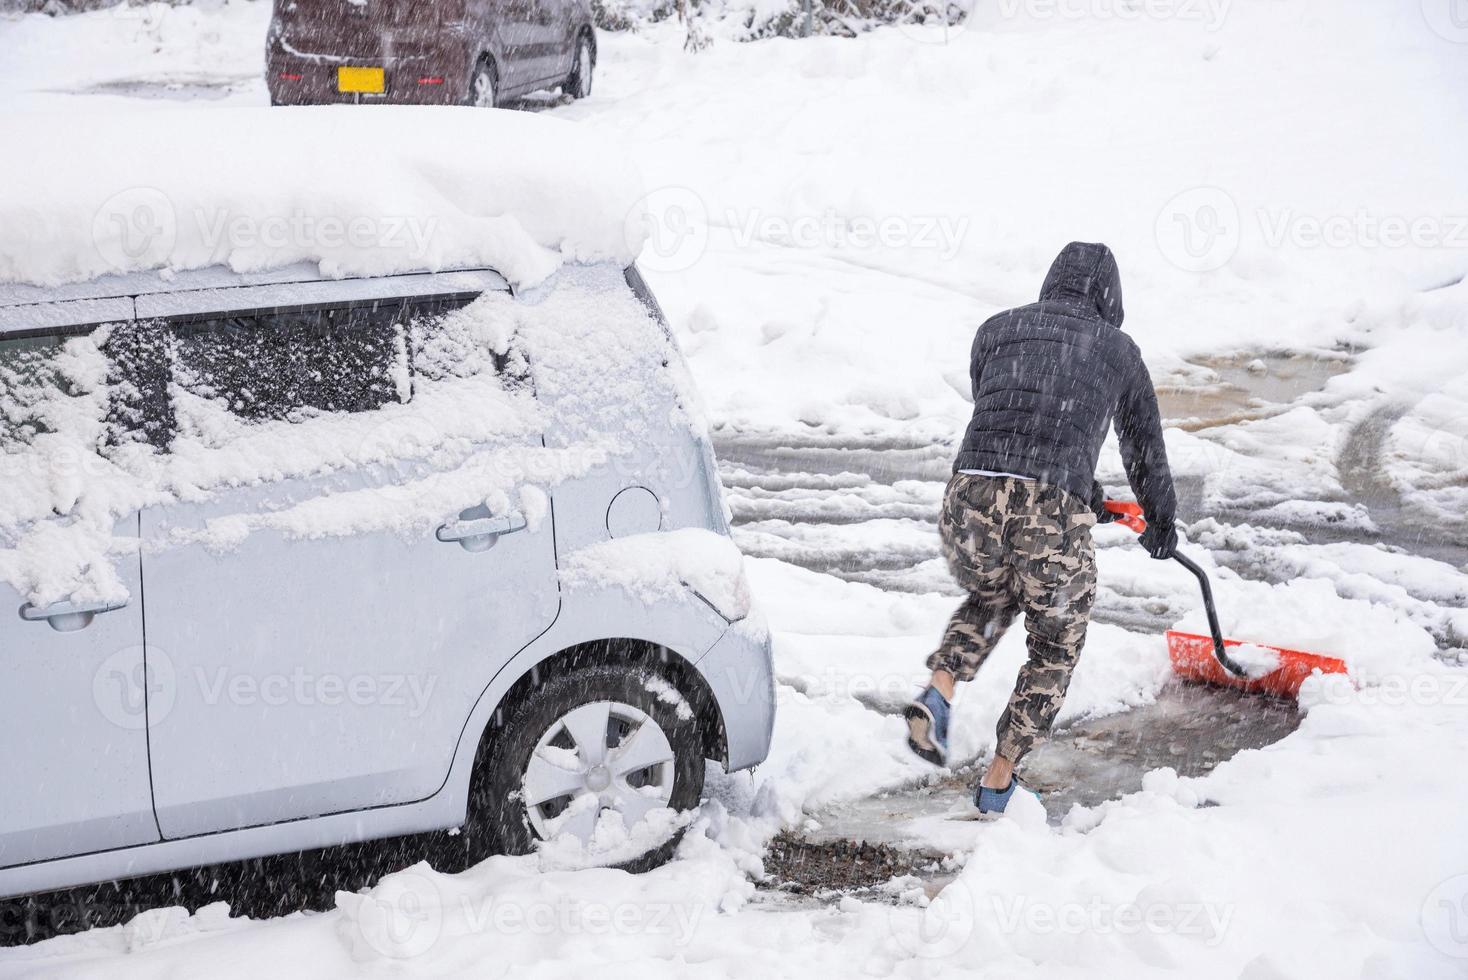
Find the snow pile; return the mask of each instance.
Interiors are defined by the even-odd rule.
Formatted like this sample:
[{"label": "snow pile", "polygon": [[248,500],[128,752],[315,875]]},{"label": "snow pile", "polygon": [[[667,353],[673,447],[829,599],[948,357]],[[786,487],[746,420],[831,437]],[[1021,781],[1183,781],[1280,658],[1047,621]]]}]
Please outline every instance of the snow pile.
[{"label": "snow pile", "polygon": [[560,830],[581,813],[602,806],[595,796],[587,796],[573,801],[550,825],[551,839],[538,843],[537,852],[543,870],[572,870],[618,866],[637,859],[664,845],[680,830],[688,825],[696,811],[680,813],[667,806],[650,809],[631,828],[627,827],[622,812],[609,809],[598,811],[590,841],[584,841],[568,830]]},{"label": "snow pile", "polygon": [[665,600],[687,598],[690,588],[730,620],[742,619],[750,612],[751,600],[740,551],[728,537],[706,530],[691,528],[672,531],[643,533],[601,542],[569,554],[562,569],[562,582],[570,588],[618,587],[640,602],[650,604]]},{"label": "snow pile", "polygon": [[[1353,678],[1373,684],[1385,675],[1416,671],[1428,666],[1436,649],[1432,636],[1392,606],[1376,602],[1344,599],[1329,579],[1301,578],[1278,584],[1249,581],[1214,570],[1213,574],[1220,622],[1225,636],[1233,639],[1319,653],[1344,659]],[[1175,625],[1178,630],[1207,635],[1206,618],[1200,602]]]},{"label": "snow pile", "polygon": [[[1449,647],[1468,634],[1468,574],[1446,562],[1404,552],[1383,543],[1370,544],[1346,542],[1311,545],[1303,535],[1290,531],[1264,529],[1245,524],[1228,527],[1211,520],[1196,522],[1190,530],[1194,540],[1226,562],[1240,558],[1278,578],[1289,580],[1306,578],[1326,581],[1338,597],[1371,602],[1385,613],[1398,615],[1427,631],[1438,642]],[[1249,601],[1248,596],[1233,597],[1234,577],[1225,575],[1214,582],[1228,606]],[[1299,612],[1307,619],[1316,614],[1308,605]],[[1297,631],[1297,624],[1285,623],[1286,630]],[[1342,637],[1350,648],[1353,637]]]},{"label": "snow pile", "polygon": [[326,276],[371,275],[472,266],[493,267],[516,285],[539,283],[566,261],[630,263],[642,246],[641,177],[610,141],[594,138],[586,129],[523,113],[466,108],[326,107],[56,117],[18,112],[0,120],[10,142],[27,150],[0,159],[0,281],[53,284],[148,269],[181,270],[223,263],[237,271],[257,271],[304,261],[317,263]]}]

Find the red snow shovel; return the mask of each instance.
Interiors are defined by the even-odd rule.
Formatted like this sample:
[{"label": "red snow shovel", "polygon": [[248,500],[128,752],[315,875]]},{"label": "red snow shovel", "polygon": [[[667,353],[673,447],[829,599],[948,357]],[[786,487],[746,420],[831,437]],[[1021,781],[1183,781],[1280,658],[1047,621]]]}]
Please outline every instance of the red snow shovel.
[{"label": "red snow shovel", "polygon": [[[1249,692],[1265,693],[1294,698],[1304,680],[1315,673],[1347,673],[1346,663],[1337,658],[1259,643],[1246,644],[1271,651],[1278,656],[1278,666],[1263,675],[1251,677],[1243,666],[1230,657],[1226,648],[1244,646],[1246,642],[1223,638],[1216,611],[1209,580],[1203,569],[1180,552],[1175,552],[1173,558],[1196,577],[1200,585],[1211,634],[1207,636],[1171,630],[1165,634],[1174,673],[1185,680],[1230,687]],[[1107,500],[1104,507],[1116,516],[1116,522],[1138,533],[1147,527],[1140,504]]]}]

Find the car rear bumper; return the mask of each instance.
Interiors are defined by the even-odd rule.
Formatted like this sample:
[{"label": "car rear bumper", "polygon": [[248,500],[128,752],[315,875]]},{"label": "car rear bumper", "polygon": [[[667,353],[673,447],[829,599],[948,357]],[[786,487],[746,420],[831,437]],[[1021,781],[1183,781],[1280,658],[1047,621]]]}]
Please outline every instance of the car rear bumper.
[{"label": "car rear bumper", "polygon": [[[292,52],[277,42],[270,45],[267,58],[267,83],[273,105],[359,104],[399,104],[440,105],[461,104],[467,101],[471,68],[465,51],[453,45],[403,56],[386,56],[340,59]],[[384,74],[384,91],[380,93],[342,92],[338,84],[338,68],[345,67],[382,67]]]},{"label": "car rear bumper", "polygon": [[776,700],[770,635],[760,616],[756,615],[730,626],[696,665],[717,701],[724,724],[727,743],[727,770],[734,771],[750,768],[764,761],[768,755],[772,739]]}]

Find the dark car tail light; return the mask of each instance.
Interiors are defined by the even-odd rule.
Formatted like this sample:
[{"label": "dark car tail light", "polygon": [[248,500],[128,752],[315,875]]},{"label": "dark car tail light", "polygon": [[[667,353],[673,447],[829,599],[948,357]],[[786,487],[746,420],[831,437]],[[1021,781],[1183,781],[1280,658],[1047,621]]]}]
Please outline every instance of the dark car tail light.
[{"label": "dark car tail light", "polygon": [[280,72],[278,77],[283,80],[292,81],[302,81],[303,75],[299,73]]},{"label": "dark car tail light", "polygon": [[443,85],[445,80],[442,76],[425,76],[418,78],[417,82],[420,86],[429,85]]}]

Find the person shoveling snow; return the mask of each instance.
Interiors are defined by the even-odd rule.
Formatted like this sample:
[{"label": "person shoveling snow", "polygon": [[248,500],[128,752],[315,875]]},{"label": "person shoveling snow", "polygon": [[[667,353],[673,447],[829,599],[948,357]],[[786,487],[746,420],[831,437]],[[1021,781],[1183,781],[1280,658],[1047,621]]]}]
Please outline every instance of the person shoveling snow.
[{"label": "person shoveling snow", "polygon": [[928,658],[931,683],[906,710],[910,748],[928,762],[946,763],[949,713],[957,682],[972,680],[1018,612],[1024,613],[1029,655],[998,724],[996,754],[974,792],[980,813],[1002,813],[1016,789],[1013,768],[1052,727],[1081,651],[1097,586],[1090,527],[1111,520],[1095,470],[1100,449],[1114,418],[1127,477],[1148,521],[1140,542],[1155,559],[1169,559],[1176,549],[1175,496],[1154,389],[1136,344],[1120,330],[1124,310],[1117,263],[1107,245],[1073,242],[1060,251],[1045,279],[1038,303],[999,313],[981,325],[972,347],[971,378],[975,405],[943,500],[940,529],[944,554],[954,578],[970,594],[951,618],[938,650]]}]

